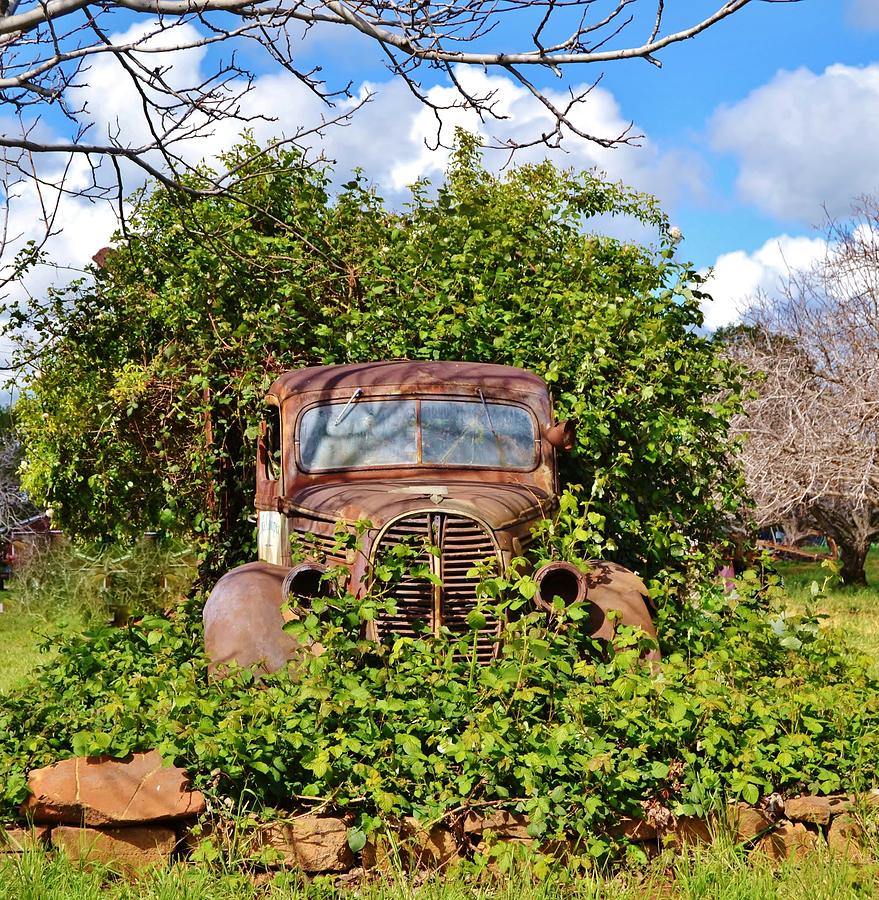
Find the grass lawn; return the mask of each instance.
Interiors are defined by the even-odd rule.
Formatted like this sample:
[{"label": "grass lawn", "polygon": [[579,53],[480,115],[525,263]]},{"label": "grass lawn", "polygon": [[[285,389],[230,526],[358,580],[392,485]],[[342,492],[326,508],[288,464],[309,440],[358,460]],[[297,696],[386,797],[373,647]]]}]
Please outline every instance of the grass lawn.
[{"label": "grass lawn", "polygon": [[97,897],[112,900],[248,900],[332,900],[469,900],[655,900],[861,900],[879,895],[879,867],[869,864],[856,865],[819,852],[801,860],[777,864],[747,858],[729,845],[698,849],[683,857],[663,856],[646,868],[607,873],[536,872],[524,866],[511,874],[479,877],[452,870],[415,879],[402,874],[339,883],[324,877],[310,882],[292,872],[251,874],[178,865],[128,881],[101,870],[86,871],[46,854],[29,854],[0,861],[0,900],[90,900]]},{"label": "grass lawn", "polygon": [[51,655],[39,651],[40,644],[48,637],[60,631],[77,629],[82,626],[79,617],[68,612],[54,616],[23,611],[20,606],[14,589],[0,592],[0,601],[5,609],[0,615],[0,693],[9,691],[38,665],[49,659]]},{"label": "grass lawn", "polygon": [[830,569],[822,567],[821,563],[780,562],[775,565],[783,578],[786,590],[796,606],[802,606],[812,598],[811,587],[814,581],[820,586],[826,585],[824,594],[817,601],[817,609],[826,616],[826,624],[845,632],[855,647],[873,657],[879,665],[879,546],[874,546],[868,556],[866,568],[868,587],[846,587],[833,577]]}]

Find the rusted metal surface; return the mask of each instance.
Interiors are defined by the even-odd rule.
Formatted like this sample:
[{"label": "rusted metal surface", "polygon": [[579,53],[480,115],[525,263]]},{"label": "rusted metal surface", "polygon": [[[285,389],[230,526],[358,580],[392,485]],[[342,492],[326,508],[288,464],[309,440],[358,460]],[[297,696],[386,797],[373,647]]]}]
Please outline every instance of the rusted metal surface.
[{"label": "rusted metal surface", "polygon": [[319,653],[323,649],[318,644],[305,647],[283,629],[283,624],[296,616],[285,604],[287,596],[282,587],[291,569],[262,562],[252,562],[231,570],[220,579],[208,598],[203,614],[206,650],[212,670],[228,664],[253,668],[262,672],[273,672],[306,653]]},{"label": "rusted metal surface", "polygon": [[404,394],[412,392],[455,394],[457,389],[472,396],[479,389],[497,391],[502,395],[521,393],[546,396],[546,385],[536,374],[518,368],[493,364],[443,361],[387,361],[379,362],[311,367],[285,373],[274,382],[269,392],[282,402],[289,397],[297,397],[305,393],[346,391],[350,393],[357,388],[372,392],[375,388],[385,388],[389,394]]},{"label": "rusted metal surface", "polygon": [[[609,640],[613,637],[615,625],[609,617],[609,613],[617,613],[619,617],[615,621],[621,624],[638,627],[654,640],[658,637],[648,607],[649,593],[642,579],[629,570],[613,562],[596,560],[587,562],[586,585],[586,594],[589,604],[589,620],[585,627],[590,635],[599,640]],[[658,650],[651,650],[644,658],[654,661],[659,659]]]},{"label": "rusted metal surface", "polygon": [[456,511],[483,519],[495,530],[505,530],[519,524],[547,516],[554,506],[555,498],[543,489],[494,480],[499,473],[485,473],[487,480],[439,479],[384,479],[372,481],[336,484],[323,483],[301,489],[290,499],[283,499],[278,506],[289,516],[326,520],[333,523],[339,520],[354,521],[366,518],[379,528],[393,517],[430,506]]},{"label": "rusted metal surface", "polygon": [[[593,560],[586,562],[585,572],[569,562],[558,561],[545,564],[533,575],[538,587],[534,600],[536,606],[551,614],[555,611],[554,601],[557,597],[565,606],[586,601],[588,615],[586,630],[594,638],[605,641],[612,639],[615,626],[607,614],[616,611],[622,624],[636,626],[653,638],[657,637],[647,604],[649,597],[648,591],[642,580],[632,572],[612,562]],[[651,652],[645,656],[649,660],[658,659],[658,653]]]},{"label": "rusted metal surface", "polygon": [[[257,454],[255,503],[259,518],[260,565],[270,569],[238,569],[220,581],[206,608],[206,635],[210,624],[217,651],[208,650],[214,664],[235,660],[251,666],[265,650],[264,668],[271,671],[285,652],[301,652],[280,637],[268,642],[246,636],[254,628],[281,628],[281,608],[294,581],[302,587],[310,580],[291,573],[289,542],[292,537],[316,563],[345,566],[349,574],[347,588],[359,597],[371,589],[371,572],[378,555],[401,541],[421,543],[418,559],[433,577],[405,579],[393,589],[398,611],[368,626],[369,638],[468,630],[468,615],[477,604],[475,568],[486,564],[505,572],[513,558],[526,555],[535,523],[554,514],[558,504],[557,453],[574,445],[573,425],[554,420],[548,387],[536,374],[507,366],[453,362],[395,361],[310,368],[284,374],[274,382],[267,398],[268,411]],[[547,590],[567,577],[578,593],[595,590],[595,635],[605,637],[607,603],[617,603],[624,621],[652,631],[643,582],[619,566],[601,563],[577,580],[566,563],[544,572]],[[477,638],[478,657],[488,659],[497,649],[498,620],[489,620]],[[369,522],[355,551],[340,546],[336,530],[351,531],[363,521]],[[259,621],[247,621],[249,581]]]},{"label": "rusted metal surface", "polygon": [[587,592],[587,584],[586,575],[570,562],[557,561],[545,564],[534,574],[534,580],[537,586],[537,592],[534,598],[535,605],[549,613],[554,611],[554,601],[556,597],[566,605],[585,601]]},{"label": "rusted metal surface", "polygon": [[[435,580],[406,576],[392,590],[397,603],[397,613],[378,620],[376,629],[378,637],[406,636],[411,637],[427,632],[437,636],[444,627],[454,634],[469,632],[468,615],[478,604],[477,579],[468,574],[474,567],[487,562],[501,565],[499,549],[493,531],[472,518],[443,511],[423,511],[396,519],[381,531],[376,543],[376,554],[390,552],[395,545],[409,543],[420,548],[412,562],[424,565]],[[500,622],[488,614],[484,626],[477,631],[476,652],[480,660],[490,659],[496,651]]]},{"label": "rusted metal surface", "polygon": [[[550,400],[545,383],[537,375],[510,367],[485,364],[438,362],[393,362],[307,369],[282,376],[272,386],[269,395],[282,411],[283,474],[275,495],[295,504],[301,492],[316,485],[349,483],[359,485],[388,478],[443,485],[452,480],[459,480],[461,492],[486,482],[521,485],[534,488],[544,496],[555,495],[555,449],[541,433],[553,424]],[[535,454],[531,470],[497,470],[449,465],[398,465],[391,468],[371,467],[355,464],[341,471],[307,472],[299,463],[298,430],[304,413],[320,404],[339,404],[340,413],[356,394],[356,402],[383,399],[463,399],[476,403],[497,401],[514,404],[530,413],[535,427]],[[356,502],[342,509],[326,511],[353,521],[361,517]],[[259,497],[270,505],[262,508],[276,508],[271,497]]]}]

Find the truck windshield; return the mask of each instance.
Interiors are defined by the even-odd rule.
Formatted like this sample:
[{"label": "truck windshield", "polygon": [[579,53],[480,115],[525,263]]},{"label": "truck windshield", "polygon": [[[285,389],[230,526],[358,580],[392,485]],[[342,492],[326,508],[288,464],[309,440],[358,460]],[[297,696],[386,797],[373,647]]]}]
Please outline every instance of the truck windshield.
[{"label": "truck windshield", "polygon": [[342,401],[311,407],[301,416],[298,433],[300,465],[304,471],[322,471],[335,469],[416,465],[530,470],[536,462],[536,434],[532,416],[525,408],[510,404],[481,400],[415,399],[383,400]]}]

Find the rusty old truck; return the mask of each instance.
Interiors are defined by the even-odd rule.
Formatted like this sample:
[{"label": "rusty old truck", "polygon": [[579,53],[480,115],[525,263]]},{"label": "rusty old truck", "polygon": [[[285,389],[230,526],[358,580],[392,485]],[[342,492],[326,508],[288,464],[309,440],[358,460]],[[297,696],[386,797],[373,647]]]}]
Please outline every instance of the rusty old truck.
[{"label": "rusty old truck", "polygon": [[[420,545],[431,578],[405,576],[391,587],[397,610],[365,625],[366,637],[379,641],[447,629],[453,633],[468,630],[468,615],[479,601],[476,568],[490,559],[503,572],[514,558],[527,557],[535,523],[557,512],[559,487],[557,455],[573,447],[575,430],[569,422],[555,422],[549,389],[537,374],[508,366],[459,362],[390,361],[306,368],[281,375],[269,390],[257,453],[255,498],[259,559],[228,572],[218,581],[204,609],[205,645],[213,668],[231,663],[274,671],[296,657],[297,643],[282,627],[295,608],[320,591],[328,567],[345,567],[348,590],[357,597],[370,590],[375,558],[398,542]],[[637,626],[655,638],[645,585],[635,573],[608,561],[590,561],[585,572],[568,562],[548,562],[533,574],[538,587],[533,603],[550,611],[554,599],[586,601],[589,613],[587,628],[598,640],[611,637],[614,619]],[[478,658],[488,661],[497,651],[501,623],[488,617],[476,640]],[[367,522],[356,551],[338,549],[337,529],[352,529],[357,522]],[[291,562],[291,543],[306,551],[306,560]]]}]

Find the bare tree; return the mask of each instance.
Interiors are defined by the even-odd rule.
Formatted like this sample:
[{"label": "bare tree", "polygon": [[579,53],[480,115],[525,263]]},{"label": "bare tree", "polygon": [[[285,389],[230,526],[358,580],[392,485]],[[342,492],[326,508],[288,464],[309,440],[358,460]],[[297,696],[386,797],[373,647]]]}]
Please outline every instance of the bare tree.
[{"label": "bare tree", "polygon": [[[564,104],[552,100],[534,75],[540,69],[560,77],[567,68],[637,58],[659,66],[658,54],[668,47],[691,39],[755,2],[800,2],[796,0],[692,0],[684,14],[667,12],[665,0],[292,0],[0,0],[0,90],[6,110],[18,114],[19,133],[7,128],[0,139],[8,167],[35,178],[34,154],[80,154],[92,167],[91,193],[104,196],[115,188],[125,159],[153,178],[177,185],[190,166],[185,148],[226,119],[249,122],[248,97],[254,78],[260,55],[272,65],[290,73],[328,104],[325,122],[343,120],[351,113],[351,86],[326,84],[317,67],[299,64],[302,36],[312,29],[339,28],[362,35],[376,47],[392,73],[439,116],[444,107],[459,106],[476,110],[485,121],[503,116],[492,93],[474,93],[460,79],[461,66],[504,72],[534,95],[550,114],[550,126],[537,134],[499,142],[509,148],[541,142],[555,145],[567,132],[608,147],[638,140],[630,129],[620,134],[593,134],[578,127],[570,112],[588,97],[589,89],[570,93]],[[99,134],[91,124],[81,88],[88,84],[90,67],[103,58],[113,60],[119,80],[129,83],[144,126],[134,134],[112,127]],[[172,62],[188,49],[206,53],[207,69],[182,81]],[[429,97],[428,83],[445,74],[458,93],[445,105]],[[70,123],[68,137],[48,137],[40,116],[51,109]],[[225,172],[200,189],[208,191],[226,190],[236,174]]]},{"label": "bare tree", "polygon": [[866,584],[864,563],[872,542],[879,540],[879,199],[861,198],[850,221],[828,225],[826,254],[810,270],[790,273],[782,298],[762,297],[747,316],[751,327],[743,329],[728,344],[731,353],[753,372],[764,374],[754,382],[756,395],[733,428],[745,438],[743,456],[747,485],[755,502],[758,523],[768,525],[789,517],[810,520],[839,544],[843,580],[849,584]]},{"label": "bare tree", "polygon": [[20,449],[17,441],[10,434],[0,435],[0,539],[17,528],[34,513],[34,509],[27,496],[21,489],[18,473],[18,467],[21,461]]}]

